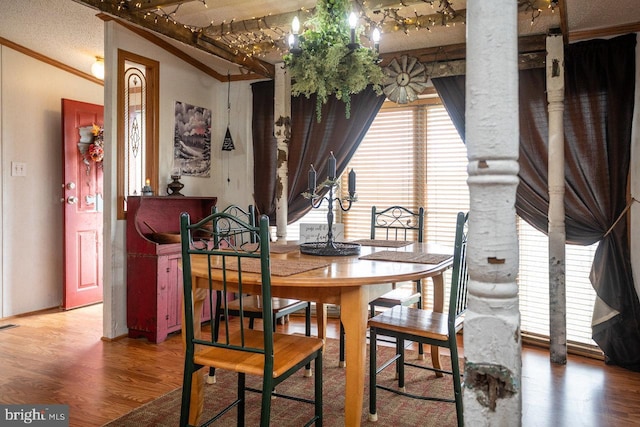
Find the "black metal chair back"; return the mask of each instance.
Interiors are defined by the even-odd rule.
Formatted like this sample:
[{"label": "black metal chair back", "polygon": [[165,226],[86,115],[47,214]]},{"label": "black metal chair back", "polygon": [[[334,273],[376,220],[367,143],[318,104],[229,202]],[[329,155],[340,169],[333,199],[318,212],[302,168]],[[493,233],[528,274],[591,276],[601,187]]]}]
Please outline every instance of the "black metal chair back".
[{"label": "black metal chair back", "polygon": [[376,231],[380,231],[378,238],[382,238],[386,240],[402,240],[423,242],[424,218],[424,210],[421,206],[416,212],[401,206],[392,206],[383,210],[379,211],[376,206],[372,206],[371,215],[371,226],[370,239],[376,239]]},{"label": "black metal chair back", "polygon": [[[241,245],[248,242],[255,243],[257,239],[255,233],[242,229],[238,229],[236,230],[229,230],[228,236],[224,236],[224,238],[231,241],[222,240],[214,241],[214,245],[224,247],[230,245]],[[257,220],[254,206],[250,204],[246,210],[236,205],[230,205],[221,211],[241,220],[245,223],[254,227],[257,226]],[[218,213],[217,207],[213,207],[213,213]],[[217,238],[223,238],[218,233]],[[214,222],[214,228],[216,225]]]}]

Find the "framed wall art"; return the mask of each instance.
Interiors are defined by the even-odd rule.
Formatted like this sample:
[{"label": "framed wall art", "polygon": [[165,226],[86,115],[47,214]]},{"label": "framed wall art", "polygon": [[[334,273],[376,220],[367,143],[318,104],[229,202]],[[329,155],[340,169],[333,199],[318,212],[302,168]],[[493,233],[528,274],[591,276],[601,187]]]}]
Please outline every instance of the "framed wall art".
[{"label": "framed wall art", "polygon": [[174,156],[174,167],[180,168],[180,175],[186,176],[205,177],[209,177],[211,170],[211,110],[206,108],[192,105],[184,102],[176,101],[175,106]]}]

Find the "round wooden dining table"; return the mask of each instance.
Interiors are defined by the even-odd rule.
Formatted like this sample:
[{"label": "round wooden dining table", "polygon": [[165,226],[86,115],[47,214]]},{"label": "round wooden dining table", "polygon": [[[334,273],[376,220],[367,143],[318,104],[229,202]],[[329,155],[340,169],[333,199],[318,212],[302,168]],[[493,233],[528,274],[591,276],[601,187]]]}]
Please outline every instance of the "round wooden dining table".
[{"label": "round wooden dining table", "polygon": [[[326,323],[326,304],[340,305],[340,314],[345,333],[345,426],[361,426],[366,366],[366,336],[369,302],[390,290],[393,283],[431,278],[433,283],[433,309],[442,312],[444,299],[444,286],[443,273],[452,265],[452,249],[423,243],[410,243],[405,246],[392,248],[378,245],[374,242],[361,246],[359,255],[343,256],[314,256],[301,253],[296,242],[271,243],[271,283],[273,296],[316,302],[317,311],[318,335],[325,339]],[[203,290],[208,289],[209,266],[204,258],[192,256],[192,269],[195,312],[199,312],[205,294]],[[243,273],[243,291],[260,294],[260,273]],[[203,375],[195,375],[192,390],[192,404],[202,403],[204,382]],[[196,425],[202,410],[192,406],[190,423]],[[437,347],[431,351],[433,366],[441,367]],[[212,267],[211,274],[214,279],[223,271]],[[423,296],[427,293],[423,284]],[[366,259],[373,256],[378,259]]]}]

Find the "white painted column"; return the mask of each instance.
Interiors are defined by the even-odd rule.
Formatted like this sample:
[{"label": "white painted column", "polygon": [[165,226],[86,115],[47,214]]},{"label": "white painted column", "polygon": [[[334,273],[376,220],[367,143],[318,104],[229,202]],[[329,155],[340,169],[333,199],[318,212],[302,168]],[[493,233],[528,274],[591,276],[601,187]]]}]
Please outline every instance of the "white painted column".
[{"label": "white painted column", "polygon": [[291,83],[290,76],[283,64],[276,64],[275,87],[274,123],[275,134],[277,141],[277,170],[276,197],[277,201],[276,220],[277,230],[276,232],[277,240],[286,240],[286,232],[288,217],[288,146],[291,134]]},{"label": "white painted column", "polygon": [[562,34],[550,34],[546,41],[547,50],[546,71],[549,129],[548,173],[549,177],[549,210],[548,214],[549,226],[548,233],[549,255],[549,302],[550,324],[550,360],[555,363],[566,364],[567,358],[565,258],[565,245],[566,241],[564,200],[565,186],[564,138],[563,125],[564,97],[564,48]]},{"label": "white painted column", "polygon": [[464,351],[466,362],[463,394],[465,426],[519,426],[522,418],[520,319],[516,278],[518,271],[518,249],[515,204],[518,181],[519,120],[518,95],[517,2],[512,0],[468,0],[467,5],[466,135],[469,164],[470,211],[467,260],[469,267],[469,302],[464,325]]}]

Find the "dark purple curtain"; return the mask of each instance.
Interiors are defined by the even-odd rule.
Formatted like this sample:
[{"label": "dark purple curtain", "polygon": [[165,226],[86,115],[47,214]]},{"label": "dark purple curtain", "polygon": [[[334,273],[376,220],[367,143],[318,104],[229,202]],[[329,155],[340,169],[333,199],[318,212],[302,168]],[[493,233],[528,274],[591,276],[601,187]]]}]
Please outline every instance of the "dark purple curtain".
[{"label": "dark purple curtain", "polygon": [[463,141],[465,141],[465,75],[453,76],[442,78],[433,78],[432,82],[442,101],[452,121]]},{"label": "dark purple curtain", "polygon": [[[352,96],[350,119],[345,118],[345,104],[332,96],[322,108],[322,122],[317,123],[315,109],[316,104],[315,95],[308,99],[302,96],[291,98],[291,135],[289,145],[288,168],[289,189],[288,196],[288,223],[294,222],[310,210],[310,203],[300,195],[308,189],[308,173],[311,163],[316,170],[319,182],[326,178],[326,165],[329,154],[332,150],[337,160],[337,174],[341,174],[368,130],[384,101],[384,96],[379,96],[369,87],[367,90]],[[275,224],[277,182],[276,181],[277,155],[276,139],[274,135],[274,112],[273,108],[274,90],[273,80],[253,84],[253,137],[255,165],[254,170],[254,195],[255,203],[260,213],[268,215]]]},{"label": "dark purple curtain", "polygon": [[[593,338],[604,352],[608,362],[635,370],[640,370],[640,305],[632,279],[627,221],[622,219],[607,235],[608,230],[625,210],[628,196],[627,185],[629,171],[632,115],[634,106],[635,72],[635,33],[608,40],[594,40],[570,45],[565,48],[565,174],[566,178],[565,201],[567,243],[587,245],[600,241],[593,263],[590,278],[598,297],[621,314],[593,327]],[[548,122],[544,68],[520,71],[520,183],[517,194],[516,209],[520,216],[540,231],[547,233],[548,213]],[[460,93],[460,78],[434,79],[434,84],[443,97]],[[455,108],[458,113],[451,118],[464,121],[464,99],[459,97],[445,102],[446,109]],[[440,92],[440,88],[445,86],[454,88]],[[465,125],[460,123],[455,126],[460,131]]]}]

